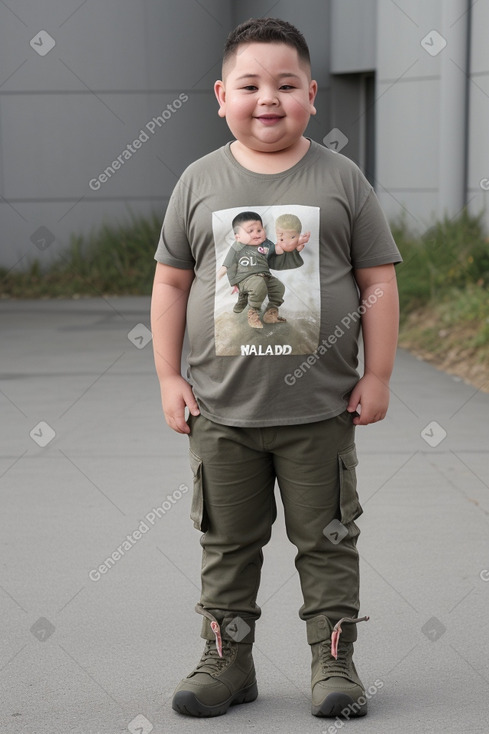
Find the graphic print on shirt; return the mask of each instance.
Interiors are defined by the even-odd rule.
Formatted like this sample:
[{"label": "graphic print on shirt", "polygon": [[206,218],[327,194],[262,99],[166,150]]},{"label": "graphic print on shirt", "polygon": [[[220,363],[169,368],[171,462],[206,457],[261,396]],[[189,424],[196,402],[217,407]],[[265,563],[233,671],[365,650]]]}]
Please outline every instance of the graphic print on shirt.
[{"label": "graphic print on shirt", "polygon": [[213,212],[212,223],[217,266],[214,314],[216,356],[268,356],[312,354],[319,346],[320,320],[319,244],[320,211],[318,207],[288,204],[268,206],[245,205]]}]

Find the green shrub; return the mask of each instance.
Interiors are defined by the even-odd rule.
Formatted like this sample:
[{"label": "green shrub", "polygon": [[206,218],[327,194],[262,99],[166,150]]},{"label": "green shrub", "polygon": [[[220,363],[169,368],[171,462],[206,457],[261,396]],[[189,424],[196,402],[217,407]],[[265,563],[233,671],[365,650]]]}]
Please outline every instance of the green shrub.
[{"label": "green shrub", "polygon": [[162,221],[154,214],[149,217],[133,216],[128,224],[106,225],[86,237],[73,236],[68,251],[59,256],[58,260],[43,272],[37,260],[24,272],[0,270],[0,291],[3,297],[37,298],[42,297],[72,297],[78,295],[105,295],[150,294],[155,266],[154,256]]},{"label": "green shrub", "polygon": [[393,233],[405,262],[397,268],[402,318],[414,310],[430,303],[438,303],[454,297],[454,288],[462,292],[466,289],[480,289],[484,294],[489,286],[489,241],[484,234],[481,222],[481,216],[472,216],[465,212],[456,220],[445,219],[435,224],[419,238],[411,237],[402,224],[394,224]]}]

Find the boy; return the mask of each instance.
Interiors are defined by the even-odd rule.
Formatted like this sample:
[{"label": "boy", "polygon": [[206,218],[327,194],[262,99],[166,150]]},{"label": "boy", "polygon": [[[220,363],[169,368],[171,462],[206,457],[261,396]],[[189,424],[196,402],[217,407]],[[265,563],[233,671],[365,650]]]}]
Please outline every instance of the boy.
[{"label": "boy", "polygon": [[[300,611],[312,652],[312,713],[317,716],[362,715],[366,713],[364,690],[352,660],[359,610],[356,518],[362,513],[356,490],[354,427],[382,420],[388,408],[390,379],[397,341],[398,303],[394,265],[401,259],[371,187],[353,162],[302,136],[314,107],[317,84],[312,80],[307,44],[298,30],[284,21],[266,18],[244,22],[229,35],[224,52],[222,78],[214,84],[220,112],[236,139],[191,165],[183,174],[171,198],[159,241],[152,305],[153,344],[165,418],[174,431],[189,434],[194,487],[191,515],[195,526],[203,532],[202,592],[197,611],[203,615],[202,637],[207,641],[200,663],[176,688],[172,708],[183,714],[202,717],[224,714],[230,705],[253,701],[258,696],[252,654],[255,623],[261,613],[256,601],[263,555],[276,514],[273,485],[278,481],[289,539],[298,548],[296,559],[304,600]],[[211,217],[226,208],[253,209],[253,204],[307,206],[320,222],[319,243],[307,246],[309,258],[314,251],[319,272],[321,330],[316,351],[310,356],[216,356],[213,335],[215,272]],[[189,339],[188,382],[180,375],[180,358],[186,319]],[[362,314],[365,363],[361,379],[356,371],[360,319],[351,315]],[[347,316],[352,328],[337,330]],[[338,625],[344,628],[338,643]]]},{"label": "boy", "polygon": [[[277,248],[266,236],[261,217],[255,212],[248,211],[239,213],[233,220],[232,224],[235,240],[217,274],[218,279],[227,274],[230,284],[238,288],[239,298],[233,309],[235,313],[240,313],[248,303],[249,307],[247,316],[249,327],[262,329],[264,324],[282,323],[287,320],[280,316],[278,310],[283,301],[285,288],[282,282],[270,273],[270,268],[281,269],[300,267],[304,262],[298,252],[294,255],[290,254],[300,245],[304,246],[304,239],[297,238],[296,247],[290,247],[286,255],[282,247]],[[263,316],[263,324],[260,318],[260,311],[267,294],[268,303]]]}]

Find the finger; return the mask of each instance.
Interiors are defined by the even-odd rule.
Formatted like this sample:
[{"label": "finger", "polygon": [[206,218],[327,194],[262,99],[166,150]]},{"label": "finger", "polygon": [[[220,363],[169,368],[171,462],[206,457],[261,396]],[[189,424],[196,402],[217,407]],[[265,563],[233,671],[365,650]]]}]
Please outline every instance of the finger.
[{"label": "finger", "polygon": [[192,415],[196,416],[200,414],[200,410],[196,399],[191,388],[189,386],[189,391],[184,394],[184,398],[185,404],[188,409]]},{"label": "finger", "polygon": [[[348,404],[346,410],[351,413],[355,413],[359,407],[359,400],[351,396]],[[357,415],[360,415],[359,411]]]},{"label": "finger", "polygon": [[171,428],[176,432],[182,434],[187,434],[191,431],[185,420],[184,413],[179,414],[171,416],[166,416],[166,419],[169,426]]}]

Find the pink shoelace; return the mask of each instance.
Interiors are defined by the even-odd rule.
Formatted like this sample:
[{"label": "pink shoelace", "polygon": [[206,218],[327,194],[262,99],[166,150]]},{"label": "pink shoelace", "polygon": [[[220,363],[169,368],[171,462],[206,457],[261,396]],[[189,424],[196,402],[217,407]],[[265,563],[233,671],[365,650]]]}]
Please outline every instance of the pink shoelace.
[{"label": "pink shoelace", "polygon": [[210,625],[215,637],[216,646],[219,657],[222,657],[222,639],[221,635],[220,626],[216,618],[201,605],[197,604],[194,610],[198,613],[201,614],[210,620]]},{"label": "pink shoelace", "polygon": [[331,654],[336,660],[338,656],[338,646],[339,640],[342,630],[342,623],[352,623],[356,624],[362,621],[367,621],[370,619],[368,615],[363,617],[354,619],[354,618],[345,617],[340,619],[335,625],[333,629],[331,636]]}]

